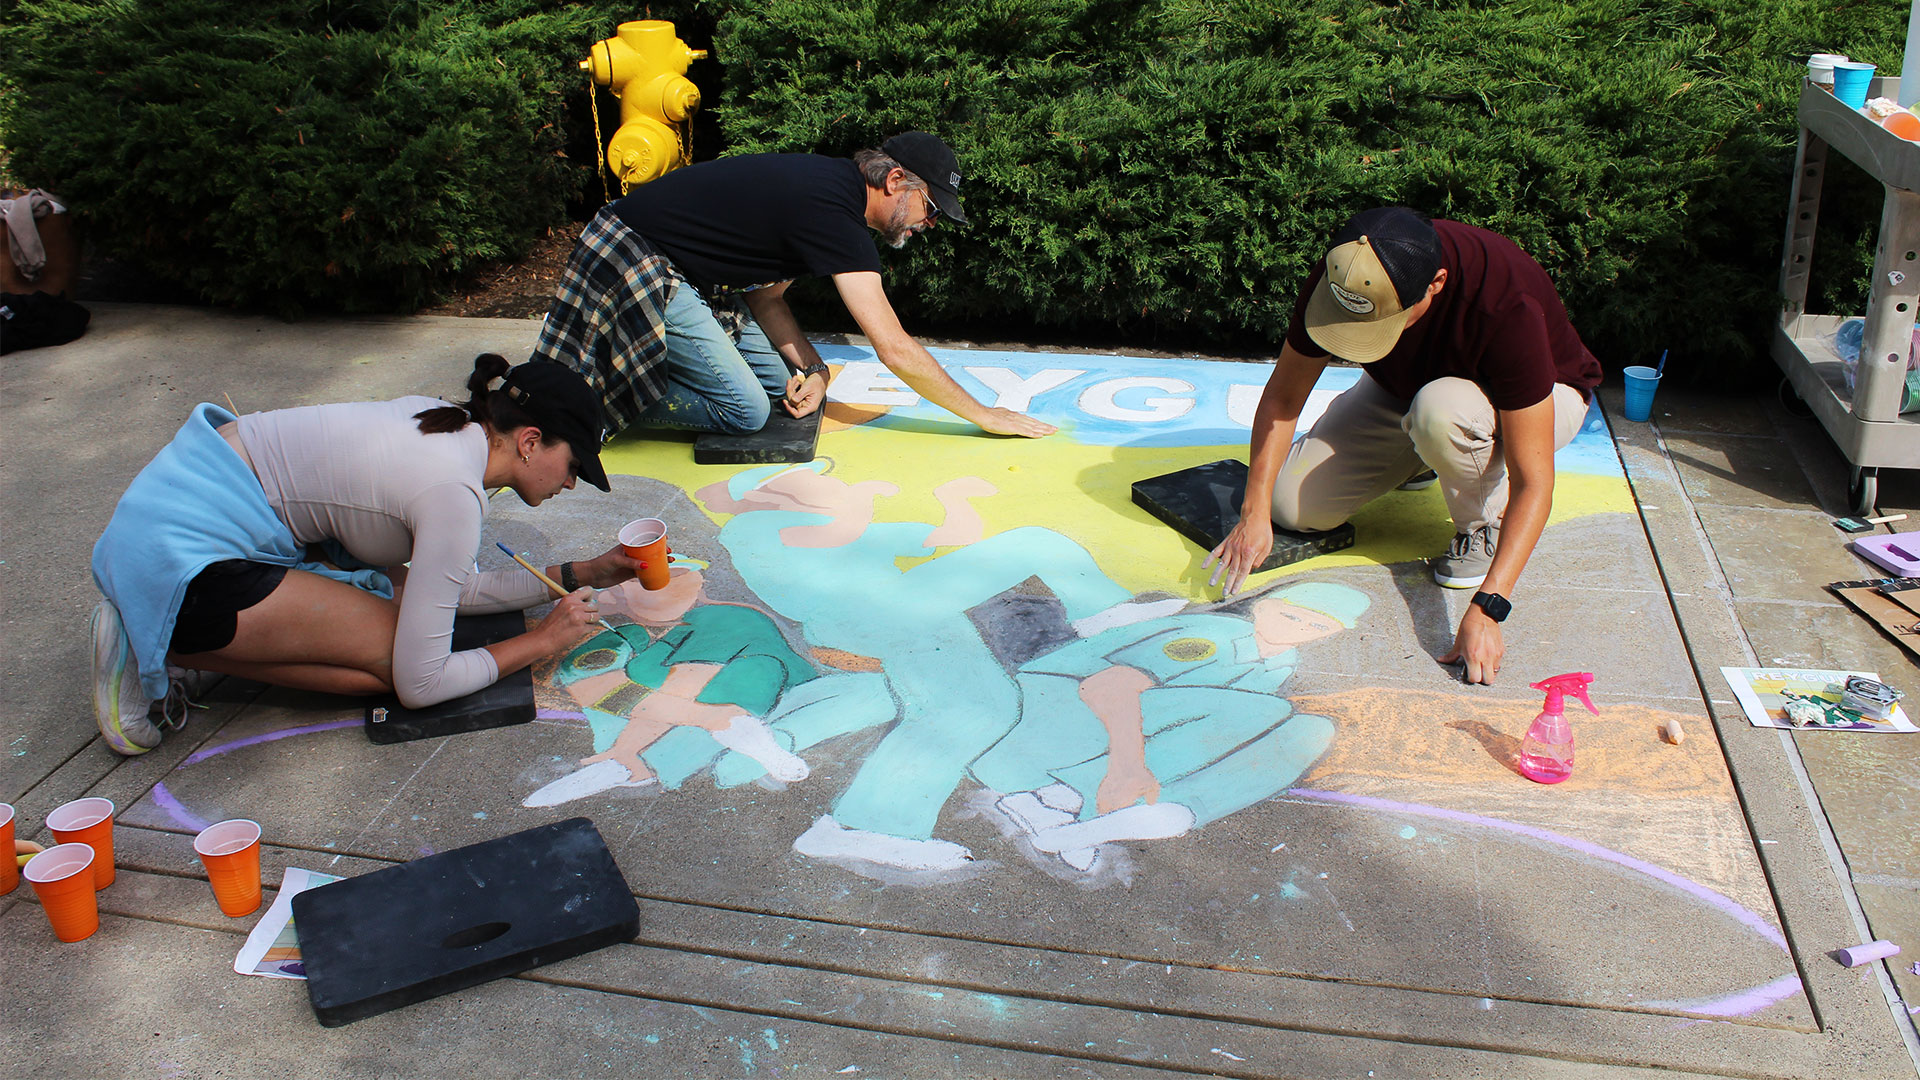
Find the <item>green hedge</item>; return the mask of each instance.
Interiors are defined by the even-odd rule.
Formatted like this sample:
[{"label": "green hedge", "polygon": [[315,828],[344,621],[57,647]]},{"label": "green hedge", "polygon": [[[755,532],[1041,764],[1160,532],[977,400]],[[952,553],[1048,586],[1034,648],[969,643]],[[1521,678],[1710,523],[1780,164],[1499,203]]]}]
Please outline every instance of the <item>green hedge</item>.
[{"label": "green hedge", "polygon": [[[19,179],[66,194],[100,247],[224,303],[410,310],[478,261],[517,255],[542,228],[596,201],[581,55],[623,18],[673,18],[694,47],[714,46],[718,61],[695,66],[725,153],[779,150],[843,154],[911,126],[943,133],[966,162],[971,228],[917,241],[893,259],[890,289],[915,326],[979,324],[1217,348],[1268,347],[1282,336],[1294,289],[1331,229],[1358,207],[1397,201],[1511,234],[1555,273],[1583,334],[1611,367],[1672,347],[1677,365],[1732,372],[1761,353],[1773,308],[1801,63],[1808,52],[1836,48],[1897,70],[1906,8],[1899,0],[1590,0],[1391,4],[1356,0],[700,0],[644,5],[488,0],[26,0],[0,12],[0,137]],[[1816,262],[1816,310],[1848,310],[1861,302],[1878,192],[1837,172]]]},{"label": "green hedge", "polygon": [[586,101],[585,78],[573,65],[591,42],[611,31],[616,18],[592,7],[506,0],[435,3],[411,0],[26,0],[0,26],[0,68],[12,84],[0,134],[15,176],[72,200],[97,247],[221,303],[263,305],[289,312],[313,304],[355,310],[411,310],[476,262],[520,255],[547,226],[566,219],[566,202],[592,174],[561,155],[566,135],[564,92]]},{"label": "green hedge", "polygon": [[[1761,351],[1774,298],[1795,130],[1792,107],[1806,53],[1837,48],[1898,72],[1906,4],[1893,0],[1840,5],[1804,0],[1679,0],[1384,4],[1357,0],[1003,0],[942,4],[893,0],[771,0],[731,8],[716,31],[727,80],[721,119],[731,151],[816,149],[842,153],[906,126],[942,132],[968,165],[972,230],[911,247],[895,294],[910,313],[949,321],[1013,314],[1047,326],[1114,329],[1180,343],[1269,344],[1283,336],[1294,289],[1331,230],[1353,210],[1396,201],[1510,234],[1553,272],[1584,336],[1611,368],[1667,348],[1700,367],[1735,368]],[[1843,268],[1823,301],[1855,305],[1863,295],[1861,232],[1822,242]]]}]

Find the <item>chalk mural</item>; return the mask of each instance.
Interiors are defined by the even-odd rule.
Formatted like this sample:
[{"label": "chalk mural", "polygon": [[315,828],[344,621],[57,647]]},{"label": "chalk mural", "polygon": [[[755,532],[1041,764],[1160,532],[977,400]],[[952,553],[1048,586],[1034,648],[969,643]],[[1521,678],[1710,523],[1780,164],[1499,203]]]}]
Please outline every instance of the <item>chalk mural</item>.
[{"label": "chalk mural", "polygon": [[[986,438],[919,399],[858,348],[822,346],[835,371],[819,459],[802,466],[698,466],[677,437],[621,437],[603,453],[616,493],[570,496],[532,513],[497,499],[487,529],[522,551],[583,552],[638,515],[668,520],[676,552],[668,587],[652,593],[631,585],[602,593],[603,630],[535,670],[539,722],[399,749],[364,747],[357,716],[315,723],[306,712],[225,732],[186,758],[135,815],[179,829],[250,809],[219,802],[262,764],[309,760],[286,740],[335,740],[334,757],[417,761],[387,779],[350,768],[304,777],[302,790],[341,808],[350,829],[321,814],[283,824],[298,844],[395,858],[580,813],[599,821],[632,879],[660,899],[792,915],[815,911],[909,929],[937,889],[947,931],[1051,946],[1050,917],[1072,918],[1092,948],[1181,962],[1720,1017],[1803,1015],[1769,895],[1711,731],[1692,711],[1684,749],[1649,738],[1673,712],[1611,701],[1605,721],[1582,724],[1580,772],[1548,793],[1516,776],[1507,762],[1539,699],[1514,688],[1461,694],[1431,661],[1453,621],[1417,566],[1453,535],[1438,491],[1391,493],[1356,517],[1355,547],[1255,577],[1247,594],[1224,602],[1200,565],[1206,554],[1130,503],[1131,482],[1245,453],[1246,430],[1267,366],[1080,356],[935,352],[964,386],[988,403],[1032,411],[1063,429],[1046,441]],[[1631,976],[1550,968],[1561,983],[1546,989],[1498,962],[1529,955],[1522,936],[1505,934],[1543,889],[1614,890],[1644,905],[1646,933],[1617,947],[1652,957],[1698,939],[1740,958],[1693,974],[1651,961]],[[1598,411],[1560,454],[1547,546],[1633,528],[1634,504]],[[1433,916],[1475,950],[1398,948]],[[1327,371],[1305,420],[1360,375]],[[1126,905],[1081,903],[1082,890],[1127,888]],[[449,790],[488,801],[447,812]]]},{"label": "chalk mural", "polygon": [[[1041,850],[1080,870],[1091,870],[1104,843],[1174,837],[1286,789],[1328,745],[1333,724],[1322,716],[1295,716],[1278,691],[1296,664],[1295,647],[1354,625],[1371,599],[1345,584],[1299,583],[1207,612],[1188,612],[1181,598],[1131,595],[1103,574],[1084,548],[1053,530],[1026,526],[985,537],[974,501],[996,493],[979,477],[954,478],[935,489],[943,521],[875,523],[875,503],[898,489],[879,482],[845,484],[819,459],[806,465],[755,467],[698,492],[713,514],[730,516],[717,536],[755,597],[799,627],[810,650],[835,664],[824,673],[787,645],[767,612],[746,604],[701,603],[702,570],[682,565],[657,595],[630,584],[608,596],[604,609],[633,621],[589,639],[560,662],[552,678],[578,701],[595,734],[594,755],[526,798],[525,806],[547,806],[654,780],[674,789],[704,767],[723,788],[767,775],[786,783],[806,778],[805,750],[828,739],[885,722],[890,728],[827,813],[794,843],[803,855],[866,861],[909,870],[954,869],[973,858],[967,847],[934,836],[941,812],[967,777],[1002,796],[997,806]],[[943,551],[904,570],[897,563]]]},{"label": "chalk mural", "polygon": [[[589,724],[594,742],[575,770],[525,794],[524,806],[547,807],[656,782],[671,792],[701,773],[719,787],[806,781],[810,748],[858,730],[884,731],[830,807],[792,843],[805,856],[923,872],[960,868],[976,854],[939,832],[959,793],[981,791],[1028,848],[1076,871],[1094,871],[1106,845],[1177,837],[1284,791],[1322,755],[1337,733],[1331,718],[1295,713],[1282,691],[1304,645],[1356,625],[1373,600],[1349,584],[1297,579],[1304,569],[1377,561],[1382,553],[1328,557],[1268,578],[1266,592],[1223,605],[1200,585],[1192,546],[1127,504],[1130,480],[1244,452],[1244,435],[1268,368],[1253,364],[1184,364],[1179,377],[1137,374],[1113,357],[1010,357],[948,366],[981,399],[1062,422],[1063,434],[1039,443],[924,436],[956,425],[858,350],[826,350],[836,363],[822,453],[848,443],[849,453],[799,465],[718,470],[679,466],[638,438],[609,446],[607,461],[693,492],[744,591],[739,600],[712,601],[697,550],[657,596],[631,585],[608,596],[607,613],[619,626],[578,646],[551,674]],[[1562,471],[1614,481],[1583,492],[1578,479],[1563,485],[1557,516],[1580,512],[1581,499],[1618,489],[1618,465],[1595,412],[1587,435],[1561,453]],[[1439,502],[1400,506],[1433,535],[1435,551],[1451,531]],[[1311,397],[1302,428],[1359,373],[1332,369]],[[1140,462],[1126,479],[1099,470],[1131,455]]]}]

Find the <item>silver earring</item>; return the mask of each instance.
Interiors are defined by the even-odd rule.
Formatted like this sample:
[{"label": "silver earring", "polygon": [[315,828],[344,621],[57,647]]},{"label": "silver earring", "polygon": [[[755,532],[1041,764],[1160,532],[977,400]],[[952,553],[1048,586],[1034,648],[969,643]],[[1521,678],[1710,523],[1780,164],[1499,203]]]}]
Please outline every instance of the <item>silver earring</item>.
[{"label": "silver earring", "polygon": [[523,454],[519,457],[523,464],[529,463],[529,458],[527,454]]}]

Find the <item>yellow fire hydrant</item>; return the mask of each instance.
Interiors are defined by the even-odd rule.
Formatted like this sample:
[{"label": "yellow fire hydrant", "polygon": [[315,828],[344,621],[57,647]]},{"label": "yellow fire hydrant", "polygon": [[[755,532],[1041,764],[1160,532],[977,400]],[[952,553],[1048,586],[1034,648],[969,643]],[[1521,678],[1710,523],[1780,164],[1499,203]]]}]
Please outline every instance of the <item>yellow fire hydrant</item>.
[{"label": "yellow fire hydrant", "polygon": [[579,68],[589,71],[595,85],[608,88],[621,102],[621,123],[606,147],[606,162],[620,182],[622,194],[673,169],[691,163],[691,117],[701,100],[698,88],[684,75],[692,61],[706,58],[708,51],[692,49],[677,37],[674,23],[658,19],[620,23],[615,36],[596,43]]}]

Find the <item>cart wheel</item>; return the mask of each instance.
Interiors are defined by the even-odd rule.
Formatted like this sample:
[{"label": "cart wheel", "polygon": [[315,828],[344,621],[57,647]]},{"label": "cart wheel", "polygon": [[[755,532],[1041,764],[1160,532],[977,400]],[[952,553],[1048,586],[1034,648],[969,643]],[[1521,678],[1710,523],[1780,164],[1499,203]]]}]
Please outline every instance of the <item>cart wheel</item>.
[{"label": "cart wheel", "polygon": [[1854,514],[1868,517],[1874,513],[1877,505],[1877,467],[1853,467],[1849,490],[1849,498]]},{"label": "cart wheel", "polygon": [[1790,415],[1804,419],[1814,417],[1813,409],[1800,397],[1788,378],[1783,377],[1778,384],[1777,396],[1782,406]]}]

